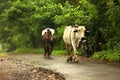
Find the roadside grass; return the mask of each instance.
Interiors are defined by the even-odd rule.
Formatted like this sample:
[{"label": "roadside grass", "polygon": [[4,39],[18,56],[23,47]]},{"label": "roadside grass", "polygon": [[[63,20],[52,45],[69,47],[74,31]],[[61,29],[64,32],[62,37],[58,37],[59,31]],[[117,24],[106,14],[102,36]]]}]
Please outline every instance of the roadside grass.
[{"label": "roadside grass", "polygon": [[[16,50],[12,53],[19,54],[19,53],[22,54],[22,53],[25,54],[23,53],[28,54],[35,54],[33,53],[38,54],[43,54],[44,53],[44,49],[42,48],[35,49],[31,48],[20,48]],[[64,50],[53,50],[52,55],[65,55],[66,53],[66,51]]]},{"label": "roadside grass", "polygon": [[7,55],[4,53],[0,53],[0,57],[5,57]]},{"label": "roadside grass", "polygon": [[57,55],[66,55],[66,51],[64,50],[53,50],[52,54],[56,56]]},{"label": "roadside grass", "polygon": [[112,50],[106,50],[108,51],[95,52],[93,56],[91,57],[95,59],[105,60],[113,62],[120,62],[120,51]]},{"label": "roadside grass", "polygon": [[34,49],[32,48],[20,48],[16,49],[13,53],[17,54],[21,53],[28,54],[35,54],[33,53],[38,54],[43,54],[43,51],[45,51],[41,48]]}]

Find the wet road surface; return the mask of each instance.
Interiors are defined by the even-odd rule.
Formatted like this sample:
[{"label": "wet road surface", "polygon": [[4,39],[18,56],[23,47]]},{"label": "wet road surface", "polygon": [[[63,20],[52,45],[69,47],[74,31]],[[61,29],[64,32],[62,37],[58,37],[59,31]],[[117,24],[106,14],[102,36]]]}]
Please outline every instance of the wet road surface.
[{"label": "wet road surface", "polygon": [[58,72],[64,75],[66,79],[67,80],[120,80],[120,67],[112,65],[105,64],[95,63],[84,61],[80,60],[79,63],[70,63],[66,62],[66,57],[60,56],[53,56],[52,59],[46,59],[42,56],[44,55],[34,54],[24,54],[20,55],[15,55],[11,57],[18,60],[22,60],[26,65],[31,65],[35,67],[42,67],[53,70],[53,71]]}]

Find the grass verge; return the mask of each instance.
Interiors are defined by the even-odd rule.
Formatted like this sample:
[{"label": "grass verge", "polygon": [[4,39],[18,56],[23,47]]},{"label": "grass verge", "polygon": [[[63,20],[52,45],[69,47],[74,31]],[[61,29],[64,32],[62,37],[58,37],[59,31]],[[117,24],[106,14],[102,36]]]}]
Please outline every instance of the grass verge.
[{"label": "grass verge", "polygon": [[107,51],[103,51],[94,53],[93,57],[91,58],[104,60],[115,62],[120,62],[120,51],[109,50]]},{"label": "grass verge", "polygon": [[14,51],[16,54],[19,53],[31,53],[42,54],[43,53],[43,49],[39,48],[36,49],[32,48],[19,48]]},{"label": "grass verge", "polygon": [[[21,53],[30,53],[28,54],[32,53],[30,54],[34,53],[39,54],[43,54],[44,52],[43,48],[34,49],[32,48],[20,48],[14,51],[16,53],[14,54]],[[52,55],[65,55],[66,53],[66,51],[64,50],[53,50]]]},{"label": "grass verge", "polygon": [[0,53],[0,57],[5,57],[7,55],[4,53]]}]

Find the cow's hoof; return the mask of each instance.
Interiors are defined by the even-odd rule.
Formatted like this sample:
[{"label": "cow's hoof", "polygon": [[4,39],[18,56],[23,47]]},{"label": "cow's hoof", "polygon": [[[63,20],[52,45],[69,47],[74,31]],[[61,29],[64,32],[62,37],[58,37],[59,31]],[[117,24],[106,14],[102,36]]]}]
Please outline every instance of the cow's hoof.
[{"label": "cow's hoof", "polygon": [[78,63],[78,59],[75,59],[74,57],[73,62]]},{"label": "cow's hoof", "polygon": [[69,58],[65,61],[68,62],[69,62]]},{"label": "cow's hoof", "polygon": [[78,63],[78,60],[75,60],[75,63]]},{"label": "cow's hoof", "polygon": [[66,62],[73,62],[69,59],[67,59]]},{"label": "cow's hoof", "polygon": [[72,61],[73,59],[71,55],[69,59],[72,63]]},{"label": "cow's hoof", "polygon": [[43,57],[46,58],[46,56]]},{"label": "cow's hoof", "polygon": [[72,62],[72,57],[70,60],[70,58],[66,60],[68,62]]},{"label": "cow's hoof", "polygon": [[45,53],[44,56],[45,59],[47,57]]},{"label": "cow's hoof", "polygon": [[51,58],[49,54],[47,57],[49,60]]}]

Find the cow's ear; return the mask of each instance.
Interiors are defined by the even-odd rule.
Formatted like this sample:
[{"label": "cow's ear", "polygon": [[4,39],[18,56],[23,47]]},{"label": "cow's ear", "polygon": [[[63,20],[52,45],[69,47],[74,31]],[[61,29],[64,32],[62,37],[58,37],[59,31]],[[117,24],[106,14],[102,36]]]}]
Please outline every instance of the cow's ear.
[{"label": "cow's ear", "polygon": [[74,30],[74,32],[78,32],[78,30]]}]

